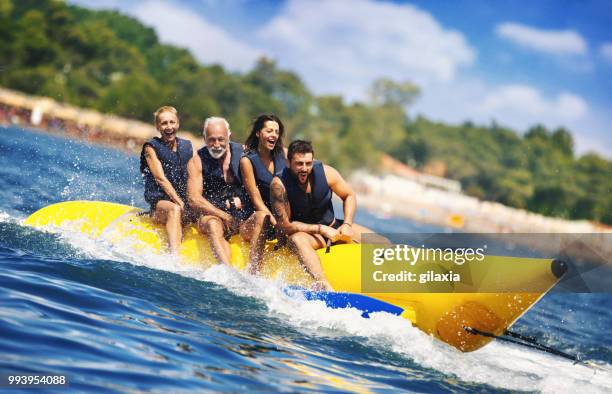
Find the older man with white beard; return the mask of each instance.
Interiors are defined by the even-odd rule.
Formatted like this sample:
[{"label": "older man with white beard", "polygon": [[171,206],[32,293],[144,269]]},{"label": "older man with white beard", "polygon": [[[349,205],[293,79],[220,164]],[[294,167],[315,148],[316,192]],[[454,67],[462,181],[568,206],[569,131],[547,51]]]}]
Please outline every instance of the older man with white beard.
[{"label": "older man with white beard", "polygon": [[230,126],[226,119],[218,117],[210,117],[205,120],[203,127],[205,146],[196,152],[188,164],[188,197],[190,206],[199,216],[197,223],[198,230],[208,238],[213,254],[219,263],[229,264],[231,260],[231,250],[228,240],[232,235],[239,233],[245,241],[250,241],[251,247],[249,259],[251,264],[259,267],[265,240],[265,233],[261,230],[268,226],[269,216],[261,212],[255,212],[241,178],[239,163],[244,151],[241,144],[230,141]]}]

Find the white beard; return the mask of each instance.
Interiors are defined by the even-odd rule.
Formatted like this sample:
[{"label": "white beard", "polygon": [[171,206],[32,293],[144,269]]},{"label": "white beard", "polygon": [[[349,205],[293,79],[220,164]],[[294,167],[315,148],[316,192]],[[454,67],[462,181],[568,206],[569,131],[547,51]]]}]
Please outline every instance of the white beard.
[{"label": "white beard", "polygon": [[227,149],[228,148],[223,148],[219,151],[216,153],[210,148],[207,147],[209,153],[214,159],[218,159],[222,157],[225,153]]}]

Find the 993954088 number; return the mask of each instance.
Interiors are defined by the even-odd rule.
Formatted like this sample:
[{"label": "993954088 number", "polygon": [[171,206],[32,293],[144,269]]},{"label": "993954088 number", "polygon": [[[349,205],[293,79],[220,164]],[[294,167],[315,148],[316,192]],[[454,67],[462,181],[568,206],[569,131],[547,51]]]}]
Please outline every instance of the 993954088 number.
[{"label": "993954088 number", "polygon": [[0,373],[0,388],[19,387],[29,387],[42,386],[46,387],[53,386],[68,386],[68,378],[66,375],[54,374],[28,374],[24,373],[20,374]]}]

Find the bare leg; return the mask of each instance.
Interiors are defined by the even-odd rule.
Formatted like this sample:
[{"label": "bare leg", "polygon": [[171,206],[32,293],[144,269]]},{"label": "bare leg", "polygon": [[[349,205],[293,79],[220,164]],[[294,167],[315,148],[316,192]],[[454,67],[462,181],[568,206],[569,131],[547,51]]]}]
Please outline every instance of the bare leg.
[{"label": "bare leg", "polygon": [[218,263],[230,264],[231,259],[231,251],[229,243],[224,237],[224,228],[222,220],[215,216],[207,215],[205,216],[201,216],[197,222],[198,230],[208,238],[212,252]]},{"label": "bare leg", "polygon": [[240,225],[240,234],[245,241],[250,241],[250,248],[249,261],[247,266],[249,274],[255,274],[259,273],[261,267],[262,257],[266,234],[265,231],[270,223],[270,215],[261,211],[256,211],[244,222]]},{"label": "bare leg", "polygon": [[160,200],[157,204],[152,216],[153,222],[160,224],[165,224],[166,231],[168,238],[170,252],[174,254],[178,252],[182,239],[182,222],[180,206],[168,200]]},{"label": "bare leg", "polygon": [[351,227],[353,231],[352,242],[357,243],[362,243],[363,239],[362,238],[363,234],[368,234],[367,241],[372,243],[379,244],[391,244],[391,242],[386,238],[382,236],[377,234],[372,230],[364,226],[354,223],[353,223]]},{"label": "bare leg", "polygon": [[292,234],[289,238],[289,245],[293,252],[297,255],[300,262],[315,280],[314,290],[325,290],[332,291],[333,289],[325,277],[321,265],[320,260],[315,250],[326,246],[322,239],[303,232],[299,232]]}]

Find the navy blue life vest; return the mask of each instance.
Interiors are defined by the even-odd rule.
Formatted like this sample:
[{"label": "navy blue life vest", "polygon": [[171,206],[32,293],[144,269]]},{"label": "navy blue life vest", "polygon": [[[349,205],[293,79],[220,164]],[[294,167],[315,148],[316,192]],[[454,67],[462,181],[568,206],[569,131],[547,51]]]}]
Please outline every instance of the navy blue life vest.
[{"label": "navy blue life vest", "polygon": [[316,224],[331,225],[335,218],[332,202],[332,192],[327,182],[323,165],[320,161],[314,161],[313,168],[310,176],[312,176],[311,193],[307,194],[299,185],[297,178],[288,167],[282,171],[280,178],[286,189],[291,211],[291,221],[297,221],[310,224]]},{"label": "navy blue life vest", "polygon": [[230,149],[231,155],[230,166],[230,170],[234,178],[232,183],[226,183],[223,172],[222,165],[222,159],[216,159],[211,156],[206,146],[197,151],[202,163],[204,197],[216,207],[233,215],[233,208],[227,208],[226,201],[236,197],[240,199],[242,204],[242,208],[239,216],[243,217],[248,217],[253,211],[253,207],[247,192],[243,185],[239,166],[239,162],[244,151],[242,145],[234,142],[230,142]]},{"label": "navy blue life vest", "polygon": [[167,200],[171,201],[171,199],[157,183],[147,164],[145,156],[145,150],[146,146],[151,146],[154,150],[163,168],[164,174],[184,203],[187,204],[187,165],[193,154],[193,150],[191,142],[180,138],[176,138],[177,152],[172,151],[159,137],[155,137],[143,145],[140,158],[140,168],[144,181],[145,188],[144,197],[147,202],[153,206],[160,200]]},{"label": "navy blue life vest", "polygon": [[263,163],[257,151],[250,151],[245,155],[250,161],[252,165],[257,186],[264,204],[269,208],[271,207],[270,202],[270,185],[275,175],[279,177],[281,173],[287,166],[283,150],[281,150],[273,155],[274,169],[274,174],[270,173]]}]

